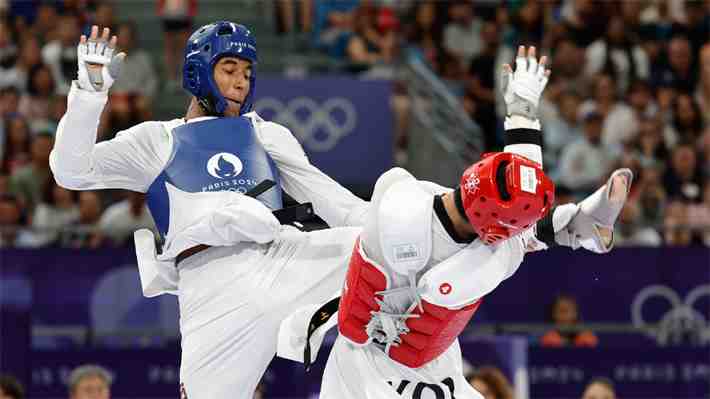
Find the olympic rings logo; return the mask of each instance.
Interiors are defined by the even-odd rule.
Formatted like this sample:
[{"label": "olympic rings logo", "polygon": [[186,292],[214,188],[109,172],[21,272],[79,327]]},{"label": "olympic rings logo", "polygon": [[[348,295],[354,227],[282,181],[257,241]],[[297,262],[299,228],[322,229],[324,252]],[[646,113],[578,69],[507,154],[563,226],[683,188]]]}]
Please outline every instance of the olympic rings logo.
[{"label": "olympic rings logo", "polygon": [[687,336],[693,337],[698,344],[705,345],[710,343],[710,320],[706,319],[705,315],[695,308],[698,301],[704,297],[710,298],[710,285],[706,284],[695,287],[689,292],[683,300],[672,288],[662,285],[654,285],[646,287],[639,292],[634,299],[631,306],[632,320],[634,326],[638,328],[647,327],[649,322],[645,321],[642,311],[645,303],[653,298],[663,299],[672,307],[657,320],[658,327],[646,333],[656,339],[659,345],[667,345],[671,340],[680,341]]},{"label": "olympic rings logo", "polygon": [[255,110],[261,115],[271,115],[270,119],[289,128],[294,134],[308,149],[318,152],[324,152],[332,150],[339,143],[341,139],[353,132],[357,125],[358,114],[354,105],[349,99],[340,97],[329,98],[320,105],[314,100],[308,97],[296,97],[285,104],[278,99],[271,97],[264,97],[255,103]]}]

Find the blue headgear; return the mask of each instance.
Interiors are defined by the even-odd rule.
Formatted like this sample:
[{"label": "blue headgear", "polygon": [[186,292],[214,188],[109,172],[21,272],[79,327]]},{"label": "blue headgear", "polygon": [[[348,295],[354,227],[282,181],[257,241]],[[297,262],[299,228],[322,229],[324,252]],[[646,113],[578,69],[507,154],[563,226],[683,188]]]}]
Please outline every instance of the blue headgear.
[{"label": "blue headgear", "polygon": [[[201,106],[210,113],[222,116],[227,107],[227,101],[221,93],[213,77],[214,66],[222,57],[231,56],[240,58],[250,61],[254,69],[257,62],[256,42],[254,36],[245,26],[227,21],[220,21],[202,27],[192,34],[188,40],[185,50],[183,73],[183,87],[197,98]],[[255,73],[252,69],[250,80],[250,89],[240,109],[240,115],[250,111],[253,105],[253,95],[255,88]]]}]

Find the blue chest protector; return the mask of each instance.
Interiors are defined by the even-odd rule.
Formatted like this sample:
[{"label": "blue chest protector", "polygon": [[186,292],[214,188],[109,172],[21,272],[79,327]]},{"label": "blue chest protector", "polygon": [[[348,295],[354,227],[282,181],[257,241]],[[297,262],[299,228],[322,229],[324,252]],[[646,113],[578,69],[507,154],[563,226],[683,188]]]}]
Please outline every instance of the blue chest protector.
[{"label": "blue chest protector", "polygon": [[164,238],[167,234],[170,222],[170,202],[165,183],[169,183],[184,192],[221,191],[229,190],[245,193],[265,180],[273,180],[277,185],[257,198],[274,211],[283,207],[282,194],[278,170],[274,162],[258,140],[251,121],[245,117],[228,117],[188,123],[173,129],[173,150],[171,158],[163,170],[150,186],[147,192],[147,203],[159,232]]}]

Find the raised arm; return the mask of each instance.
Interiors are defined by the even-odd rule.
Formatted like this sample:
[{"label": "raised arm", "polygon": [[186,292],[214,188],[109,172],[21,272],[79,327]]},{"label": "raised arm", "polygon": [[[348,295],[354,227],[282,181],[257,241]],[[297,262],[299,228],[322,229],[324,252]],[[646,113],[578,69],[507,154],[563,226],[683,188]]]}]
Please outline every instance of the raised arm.
[{"label": "raised arm", "polygon": [[[537,224],[537,237],[549,247],[559,245],[567,246],[576,249],[580,247],[598,253],[608,253],[613,247],[613,234],[614,224],[627,198],[633,176],[629,169],[620,169],[613,172],[607,183],[590,196],[578,204],[566,204],[552,209],[545,218]],[[517,55],[515,73],[509,65],[504,65],[503,88],[507,111],[505,125],[506,133],[505,140],[506,144],[505,151],[516,153],[542,164],[542,146],[541,127],[538,118],[539,100],[551,72],[545,69],[546,57],[542,56],[538,64],[535,54],[535,47],[526,48],[520,45]]]},{"label": "raised arm", "polygon": [[115,35],[109,42],[110,32],[107,27],[99,38],[98,27],[94,26],[88,39],[82,35],[78,48],[78,58],[79,66],[78,79],[73,82],[68,97],[67,109],[58,126],[54,147],[50,157],[50,166],[59,185],[73,190],[120,188],[144,192],[157,174],[169,154],[170,138],[162,124],[155,122],[141,124],[118,134],[113,140],[96,144],[98,126],[101,114],[107,102],[109,89],[118,73],[125,54],[113,55],[116,39]]}]

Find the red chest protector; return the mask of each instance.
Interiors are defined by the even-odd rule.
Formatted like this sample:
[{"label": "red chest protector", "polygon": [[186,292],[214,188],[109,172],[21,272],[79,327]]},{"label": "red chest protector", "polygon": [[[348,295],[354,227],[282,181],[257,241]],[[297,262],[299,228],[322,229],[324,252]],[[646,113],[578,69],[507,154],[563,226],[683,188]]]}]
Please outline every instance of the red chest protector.
[{"label": "red chest protector", "polygon": [[[406,325],[410,332],[400,335],[401,344],[387,344],[386,351],[389,357],[406,366],[413,368],[421,367],[445,352],[463,330],[481,303],[480,299],[471,304],[456,310],[450,309],[430,303],[422,299],[423,312],[416,306],[412,313],[420,316],[407,319]],[[387,290],[390,286],[389,277],[383,268],[365,256],[358,240],[353,251],[339,308],[338,327],[340,334],[354,344],[362,346],[369,344],[372,340],[367,331],[367,326],[371,319],[373,312],[378,312],[381,308],[374,298],[383,299],[377,292]]]}]

